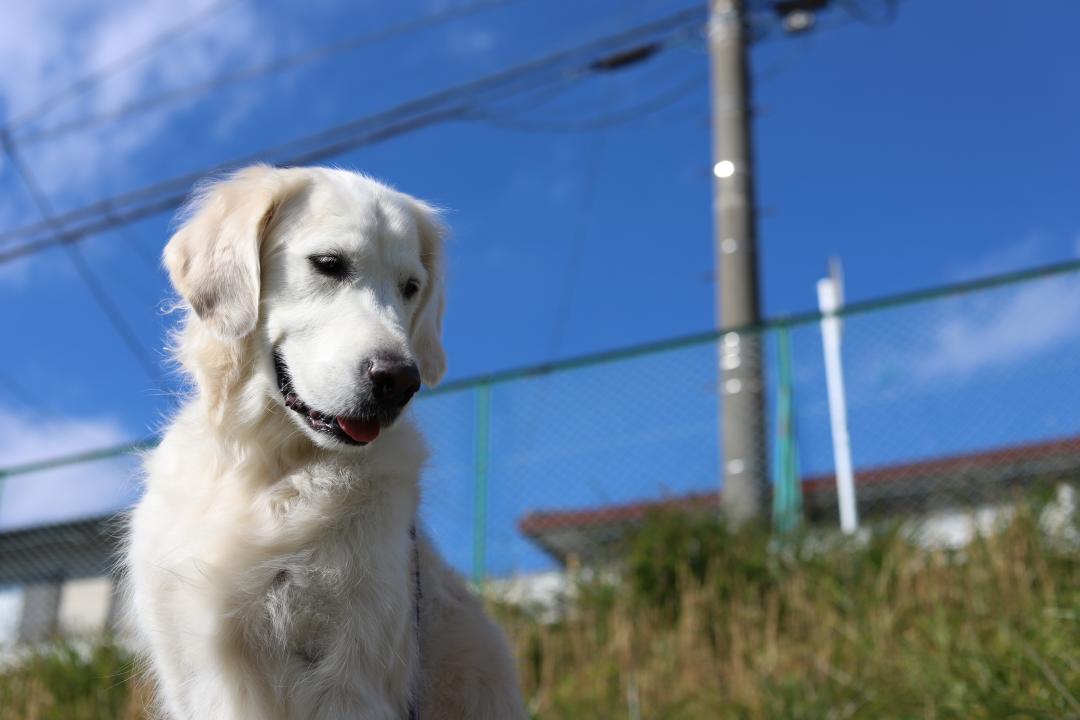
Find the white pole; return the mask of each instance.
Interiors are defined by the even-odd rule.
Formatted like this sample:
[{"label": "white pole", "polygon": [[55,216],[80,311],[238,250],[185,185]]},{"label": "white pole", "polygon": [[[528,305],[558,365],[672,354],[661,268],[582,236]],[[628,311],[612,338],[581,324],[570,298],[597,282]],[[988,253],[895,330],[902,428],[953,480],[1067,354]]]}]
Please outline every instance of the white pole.
[{"label": "white pole", "polygon": [[846,410],[846,400],[843,377],[841,353],[840,320],[835,314],[842,303],[838,276],[818,280],[817,287],[819,308],[823,315],[821,325],[833,447],[841,530],[847,535],[857,531],[858,523],[855,488]]}]

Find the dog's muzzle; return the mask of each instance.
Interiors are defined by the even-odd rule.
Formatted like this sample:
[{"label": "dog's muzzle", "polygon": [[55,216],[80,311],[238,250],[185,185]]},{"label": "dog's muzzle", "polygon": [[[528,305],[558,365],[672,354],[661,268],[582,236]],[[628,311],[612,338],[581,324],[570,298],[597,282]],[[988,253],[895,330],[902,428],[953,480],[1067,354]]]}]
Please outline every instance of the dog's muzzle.
[{"label": "dog's muzzle", "polygon": [[361,398],[354,409],[346,414],[336,415],[313,408],[302,399],[294,389],[288,366],[280,349],[275,349],[273,358],[278,387],[287,408],[302,416],[312,430],[329,435],[346,444],[364,446],[374,441],[382,429],[393,423],[404,407],[420,388],[421,382],[419,371],[415,363],[396,356],[381,354],[364,363]]}]

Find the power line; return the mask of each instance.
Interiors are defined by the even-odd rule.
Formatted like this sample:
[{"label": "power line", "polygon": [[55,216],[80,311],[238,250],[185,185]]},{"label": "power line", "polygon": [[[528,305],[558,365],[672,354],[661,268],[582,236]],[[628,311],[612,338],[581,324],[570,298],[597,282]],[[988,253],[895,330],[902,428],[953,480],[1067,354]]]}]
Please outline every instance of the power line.
[{"label": "power line", "polygon": [[[572,309],[572,303],[580,266],[588,239],[594,212],[595,201],[606,136],[602,133],[594,133],[589,139],[588,151],[584,159],[584,182],[577,209],[577,218],[571,232],[569,253],[555,310],[555,314],[549,339],[548,356],[555,357],[559,351]],[[541,416],[536,412],[525,428],[521,447],[531,448],[540,429]],[[610,497],[591,475],[587,481],[598,500],[605,503],[610,502]],[[545,382],[539,385],[539,406],[546,411],[548,403],[549,383]],[[603,101],[606,108],[612,98],[612,89],[609,85]]]},{"label": "power line", "polygon": [[[85,223],[72,229],[66,229],[58,222],[51,226],[45,225],[52,233],[43,238],[28,242],[6,251],[0,251],[0,264],[40,252],[58,244],[68,244],[80,241],[92,235],[117,228],[179,207],[188,196],[191,186],[199,180],[211,175],[225,172],[230,168],[266,159],[261,152],[151,187],[114,200],[130,200],[148,197],[145,201],[122,210],[115,210],[95,218],[91,215]],[[278,165],[301,165],[338,155],[352,148],[379,142],[444,121],[460,118],[466,109],[462,106],[434,111],[366,132],[346,137],[338,141],[280,161]],[[155,198],[154,191],[168,193]],[[55,221],[66,216],[58,216]]]},{"label": "power line", "polygon": [[[529,74],[572,60],[578,55],[600,48],[615,47],[632,42],[638,37],[665,31],[673,34],[693,22],[700,22],[705,15],[699,7],[691,9],[576,47],[559,51],[477,80],[461,84],[397,106],[388,110],[359,118],[303,138],[265,149],[241,158],[147,186],[141,189],[94,203],[56,216],[53,220],[64,225],[79,219],[112,210],[120,214],[125,206],[147,198],[146,203],[154,203],[153,196],[171,192],[179,198],[157,198],[158,207],[147,207],[146,211],[134,214],[136,219],[174,208],[182,201],[193,184],[207,175],[240,165],[266,159],[274,154],[286,152],[297,146],[309,145],[382,123],[390,123],[401,116],[421,111],[460,97],[495,90]],[[53,230],[53,224],[37,222],[0,234],[0,243]],[[564,79],[580,77],[589,63],[563,72]],[[295,158],[287,158],[280,163],[296,163]],[[531,88],[511,89],[508,93],[521,92]],[[108,225],[92,230],[108,229]],[[8,258],[5,252],[0,258]]]},{"label": "power line", "polygon": [[78,79],[63,89],[46,98],[19,115],[4,126],[9,132],[21,127],[44,115],[66,99],[80,94],[99,84],[102,80],[123,70],[175,41],[218,13],[239,1],[237,0],[219,0],[207,6],[202,12],[196,13],[101,68]]},{"label": "power line", "polygon": [[[581,77],[599,58],[578,59],[583,55],[591,54],[602,57],[653,36],[665,35],[667,47],[683,39],[689,28],[698,28],[704,16],[703,9],[695,7],[579,46],[554,52],[546,56],[402,104],[388,110],[365,116],[317,133],[272,147],[232,161],[151,185],[144,188],[55,216],[52,223],[37,223],[0,234],[0,242],[48,233],[45,237],[34,239],[0,253],[0,264],[41,251],[56,244],[76,242],[90,235],[176,208],[182,203],[193,184],[203,177],[245,164],[275,159],[279,165],[301,165],[326,159],[358,147],[375,143],[442,122],[466,119],[478,96],[499,92],[503,98],[560,80],[559,68],[563,77]],[[113,211],[112,219],[101,215],[106,208]]]},{"label": "power line", "polygon": [[[115,203],[130,202],[148,194],[164,191],[166,184],[179,184],[186,188],[202,176],[196,172],[185,176],[113,198],[97,202],[56,216],[56,220],[65,223],[90,215],[100,213]],[[49,223],[40,222],[29,224],[0,234],[0,244],[39,233],[52,228]],[[131,214],[130,222],[174,208],[179,201],[174,198],[160,199],[156,207],[147,207],[136,213]],[[593,121],[585,121],[585,127],[569,127],[565,129],[552,126],[535,129],[539,132],[576,132],[600,129],[607,124],[604,119],[596,119],[597,127],[590,127]],[[480,11],[480,2],[474,6],[467,6],[459,9],[460,15]],[[267,151],[262,151],[246,158],[235,160],[232,164],[260,159]],[[95,233],[110,229],[109,225],[93,225],[87,232]],[[0,262],[27,254],[20,249],[11,257],[0,253]],[[231,166],[224,164],[203,171],[204,175]],[[628,120],[617,117],[612,121],[617,124]],[[498,4],[498,0],[488,0],[492,8]],[[556,86],[555,94],[562,92],[562,88]],[[771,7],[771,0],[761,5]],[[644,52],[650,49],[644,45],[640,50]],[[28,246],[27,251],[33,252],[36,248]],[[765,12],[763,7],[756,10],[760,13]],[[646,107],[642,113],[651,114]],[[529,130],[529,128],[521,127],[513,129]],[[697,9],[691,8],[687,12],[692,13]],[[517,0],[502,0],[509,3]],[[382,32],[389,32],[394,29],[390,28]],[[421,23],[423,19],[414,22]]]},{"label": "power line", "polygon": [[562,284],[555,308],[555,315],[549,340],[548,356],[555,357],[560,348],[570,318],[580,265],[584,256],[595,212],[597,188],[602,164],[605,136],[602,132],[591,135],[585,163],[584,184],[577,210],[578,215],[571,238],[570,249]]},{"label": "power line", "polygon": [[[180,198],[184,197],[192,184],[206,175],[232,166],[264,159],[268,156],[299,146],[325,140],[361,127],[392,120],[401,115],[428,107],[458,96],[490,91],[528,74],[565,61],[594,48],[616,45],[629,41],[637,36],[670,29],[703,15],[697,8],[689,10],[577,47],[557,52],[547,56],[483,78],[438,92],[415,101],[408,102],[386,111],[363,117],[301,139],[263,150],[232,162],[211,167],[84,207],[58,216],[56,220],[65,224],[79,218],[99,213],[107,208],[117,208],[143,198],[171,190],[181,193]],[[0,234],[0,242],[35,234],[53,227],[48,223],[40,222]],[[569,77],[577,77],[584,73],[581,67],[563,74]],[[297,162],[293,157],[280,162]],[[140,213],[135,219],[146,216]]]},{"label": "power line", "polygon": [[157,364],[141,342],[131,326],[127,322],[94,273],[78,246],[66,243],[65,247],[78,274],[90,292],[95,302],[100,308],[129,352],[151,380],[158,382],[159,376]]},{"label": "power line", "polygon": [[410,19],[378,30],[364,32],[346,39],[304,50],[209,80],[195,83],[131,102],[113,110],[80,118],[19,136],[20,144],[24,146],[100,126],[191,98],[201,96],[226,87],[281,73],[322,59],[386,41],[516,2],[521,0],[480,0],[466,5],[455,6],[418,18]]},{"label": "power line", "polygon": [[838,0],[840,4],[853,19],[868,25],[884,27],[893,24],[898,16],[899,6],[899,0],[880,0],[879,5],[883,8],[876,12],[866,8],[861,0]]},{"label": "power line", "polygon": [[[56,219],[66,224],[88,215],[99,214],[111,206],[133,202],[142,197],[166,191],[171,184],[179,197],[161,198],[158,202],[130,214],[130,221],[141,219],[174,208],[182,201],[192,184],[206,175],[246,162],[253,162],[261,159],[280,147],[262,151],[234,161],[160,183],[113,198],[96,202],[84,207],[58,215]],[[627,109],[625,118],[622,111],[611,118],[598,118],[563,127],[553,124],[526,127],[529,123],[523,122],[512,128],[513,120],[491,119],[492,123],[502,122],[511,129],[541,132],[584,132],[626,122],[662,109],[667,105],[678,101],[683,92],[673,88],[670,100],[659,96],[655,102],[662,107],[651,109],[652,101],[647,101],[644,107]],[[52,226],[43,222],[29,224],[0,234],[0,245],[49,230]],[[597,71],[595,60],[592,68],[581,68],[575,73],[566,73],[563,79],[564,86],[588,73]],[[0,263],[35,251],[38,244],[34,243],[23,249],[17,249],[10,258],[7,253],[0,253]],[[91,234],[110,229],[113,225],[97,223],[90,226],[86,231]],[[462,118],[471,120],[482,119],[490,112],[484,108],[476,111],[476,117]],[[677,16],[692,15],[697,9],[691,8]],[[565,88],[560,85],[554,87],[554,95],[561,93]],[[295,142],[304,142],[312,140],[314,135]],[[661,23],[676,16],[670,16],[657,22]],[[460,86],[447,91],[452,92],[459,90]],[[405,104],[394,109],[405,109]],[[333,129],[340,130],[349,124]],[[648,26],[639,26],[642,30]],[[368,116],[371,120],[377,116]],[[79,234],[81,230],[70,234]],[[647,45],[640,49],[648,49]]]},{"label": "power line", "polygon": [[492,126],[520,132],[543,133],[584,133],[604,130],[648,117],[667,108],[702,88],[703,81],[707,78],[707,73],[695,73],[684,81],[673,87],[635,105],[605,115],[569,122],[546,122],[496,113],[474,112],[470,116]]},{"label": "power line", "polygon": [[[69,243],[64,246],[77,273],[90,292],[92,298],[102,311],[133,358],[137,361],[152,380],[158,380],[157,366],[108,294],[83,255],[79,247]],[[51,204],[11,137],[6,131],[0,131],[0,141],[14,168],[29,192],[33,201],[44,218],[48,221],[52,216]]]},{"label": "power line", "polygon": [[159,261],[142,243],[140,239],[127,223],[117,226],[129,246],[133,252],[147,268],[155,273],[161,270]]}]

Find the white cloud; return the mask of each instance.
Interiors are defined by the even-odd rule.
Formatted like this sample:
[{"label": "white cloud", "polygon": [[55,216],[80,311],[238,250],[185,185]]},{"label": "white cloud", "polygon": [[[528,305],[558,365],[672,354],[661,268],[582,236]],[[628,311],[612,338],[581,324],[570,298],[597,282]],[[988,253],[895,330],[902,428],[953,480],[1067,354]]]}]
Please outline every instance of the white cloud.
[{"label": "white cloud", "polygon": [[949,273],[950,280],[961,281],[1013,272],[1051,262],[1062,258],[1062,255],[1080,258],[1080,234],[1077,234],[1070,245],[1067,237],[1050,234],[1037,230],[1030,230],[1019,241],[996,247],[977,257],[968,259],[961,265],[954,266]]},{"label": "white cloud", "polygon": [[[911,308],[925,319],[927,329],[901,347],[890,347],[888,357],[869,363],[875,383],[883,367],[903,368],[903,373],[920,384],[956,381],[1031,360],[1063,348],[1080,346],[1080,273],[1067,273],[945,299]],[[1020,241],[991,249],[949,272],[954,282],[1012,272],[1048,262],[1054,255],[1052,239],[1039,232],[1030,232]]]},{"label": "white cloud", "polygon": [[[67,520],[111,511],[124,506],[136,496],[137,486],[134,476],[135,460],[131,456],[115,459],[98,461],[6,478],[0,491],[0,527],[7,528]],[[127,439],[127,435],[116,421],[108,418],[52,418],[0,408],[0,455],[4,466],[11,466],[118,444]]]},{"label": "white cloud", "polygon": [[[60,0],[14,3],[6,5],[4,22],[0,24],[0,101],[5,119],[16,117],[92,70],[106,66],[209,7],[214,0],[126,0],[101,4],[89,11],[83,4]],[[182,38],[115,75],[48,116],[44,124],[109,111],[150,94],[214,76],[223,68],[260,61],[271,53],[273,35],[256,12],[254,3],[240,2],[211,17]],[[41,182],[50,194],[77,188],[100,175],[122,172],[127,160],[152,143],[168,126],[169,113],[150,113],[116,127],[77,133],[27,149]],[[232,100],[223,100],[222,114],[232,111]]]},{"label": "white cloud", "polygon": [[1033,231],[1028,233],[1019,241],[994,248],[982,255],[969,260],[963,265],[954,268],[950,275],[953,280],[960,281],[984,277],[1018,270],[1045,262],[1049,248],[1045,237],[1040,233]]},{"label": "white cloud", "polygon": [[984,295],[958,299],[954,304],[959,308],[946,313],[931,334],[929,347],[919,349],[913,364],[922,379],[952,378],[1028,360],[1070,342],[1080,342],[1080,275],[1068,274],[1063,276],[1040,279],[992,291]]}]

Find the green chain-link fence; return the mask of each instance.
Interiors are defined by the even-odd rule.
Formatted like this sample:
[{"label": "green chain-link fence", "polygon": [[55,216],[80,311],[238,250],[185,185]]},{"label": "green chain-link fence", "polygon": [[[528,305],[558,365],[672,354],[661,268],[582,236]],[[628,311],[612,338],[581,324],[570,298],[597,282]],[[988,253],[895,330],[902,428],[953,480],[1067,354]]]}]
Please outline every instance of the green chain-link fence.
[{"label": "green chain-link fence", "polygon": [[[451,384],[420,396],[414,410],[430,442],[434,456],[424,480],[423,522],[452,564],[478,583],[497,583],[511,594],[540,597],[557,587],[565,565],[604,563],[619,543],[653,507],[716,507],[720,497],[718,347],[726,333],[714,333]],[[1080,480],[1080,261],[934,291],[851,306],[842,312],[842,353],[856,506],[861,523],[906,516],[937,522],[946,537],[958,532],[958,518],[976,509],[990,508],[1032,484]],[[0,470],[0,638],[33,640],[58,631],[76,631],[95,617],[107,622],[113,605],[108,573],[120,529],[113,515],[138,497],[136,452],[145,442],[75,457]],[[780,530],[805,522],[833,528],[838,523],[834,456],[819,314],[809,313],[737,331],[760,334],[767,394],[772,493],[770,512]]]}]

